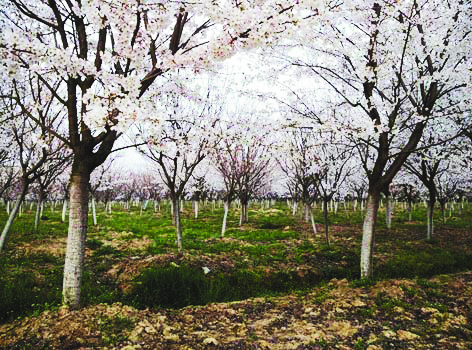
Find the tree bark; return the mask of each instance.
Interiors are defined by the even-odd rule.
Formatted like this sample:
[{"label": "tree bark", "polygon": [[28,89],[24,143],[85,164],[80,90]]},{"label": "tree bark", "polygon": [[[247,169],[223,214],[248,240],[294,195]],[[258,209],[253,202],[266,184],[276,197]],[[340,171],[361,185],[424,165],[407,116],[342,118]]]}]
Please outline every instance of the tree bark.
[{"label": "tree bark", "polygon": [[372,268],[372,260],[374,243],[375,225],[379,206],[380,196],[380,191],[370,191],[367,202],[367,212],[364,220],[363,231],[363,236],[361,250],[361,278],[365,278],[372,277],[373,273]]},{"label": "tree bark", "polygon": [[228,213],[230,205],[230,202],[225,201],[224,204],[224,214],[222,227],[221,236],[223,239],[226,230],[227,218]]},{"label": "tree bark", "polygon": [[307,222],[311,221],[310,220],[310,210],[311,212],[310,204],[306,203],[304,203],[304,220]]},{"label": "tree bark", "polygon": [[97,225],[97,221],[96,208],[96,203],[95,198],[92,194],[91,203],[93,219],[93,224],[94,226]]},{"label": "tree bark", "polygon": [[199,201],[194,201],[194,207],[195,219],[199,218],[198,217],[199,205]]},{"label": "tree bark", "polygon": [[434,212],[434,202],[430,201],[428,201],[427,210],[427,237],[425,237],[429,240],[432,239],[433,236],[434,224],[433,216]]},{"label": "tree bark", "polygon": [[241,204],[240,227],[243,223],[247,223],[248,221],[248,203],[246,202],[242,202]]},{"label": "tree bark", "polygon": [[325,235],[325,240],[328,247],[329,247],[329,235],[328,216],[328,202],[327,198],[324,198],[323,201],[323,211],[324,217]]},{"label": "tree bark", "polygon": [[39,227],[41,215],[42,215],[43,199],[41,195],[40,195],[38,199],[36,211],[35,216],[34,230],[37,231]]},{"label": "tree bark", "polygon": [[182,240],[183,242],[182,233],[181,220],[180,216],[179,199],[177,198],[172,198],[172,203],[174,210],[174,217],[176,229],[176,238],[177,248],[179,252],[182,252]]},{"label": "tree bark", "polygon": [[24,182],[23,180],[22,189],[17,199],[13,208],[14,209],[10,211],[9,217],[5,225],[1,235],[0,238],[0,251],[2,250],[9,233],[12,226],[15,218],[18,212],[22,202],[23,201],[28,189],[28,183]]},{"label": "tree bark", "polygon": [[294,201],[293,200],[292,212],[292,216],[295,216],[297,211],[298,206],[298,202]]},{"label": "tree bark", "polygon": [[392,210],[392,202],[390,196],[386,196],[386,225],[388,229],[391,229]]},{"label": "tree bark", "polygon": [[434,222],[433,218],[435,202],[436,202],[436,189],[432,187],[432,188],[429,189],[429,200],[427,203],[427,233],[426,237],[428,240],[432,239],[433,235],[434,227]]},{"label": "tree bark", "polygon": [[313,213],[314,212],[310,211],[310,215],[312,227],[314,232],[314,236],[316,236],[317,232],[316,227],[316,225],[314,221]]},{"label": "tree bark", "polygon": [[87,237],[88,211],[88,194],[89,196],[88,186],[90,178],[90,172],[79,172],[75,174],[71,174],[69,220],[67,248],[64,270],[63,292],[64,304],[68,305],[73,309],[80,307],[80,291],[85,253],[85,242]]},{"label": "tree bark", "polygon": [[64,199],[63,203],[62,216],[62,222],[65,222],[67,210],[67,207],[68,203],[67,199]]},{"label": "tree bark", "polygon": [[412,201],[410,200],[408,200],[408,210],[407,208],[408,212],[409,222],[413,221],[412,220]]}]

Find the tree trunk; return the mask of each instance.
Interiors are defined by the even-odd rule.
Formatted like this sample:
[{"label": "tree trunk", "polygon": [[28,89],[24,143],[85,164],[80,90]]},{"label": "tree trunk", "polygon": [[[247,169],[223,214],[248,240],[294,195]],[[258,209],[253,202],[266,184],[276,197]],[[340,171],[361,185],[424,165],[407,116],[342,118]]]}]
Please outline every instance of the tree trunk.
[{"label": "tree trunk", "polygon": [[316,225],[314,221],[313,213],[314,212],[310,211],[310,215],[312,227],[314,232],[314,236],[316,236],[317,232],[316,227]]},{"label": "tree trunk", "polygon": [[310,220],[310,205],[308,203],[304,203],[304,220],[307,222],[311,221]]},{"label": "tree trunk", "polygon": [[428,202],[427,213],[427,237],[425,237],[429,240],[432,238],[433,234],[433,224],[434,204],[431,204],[431,202]]},{"label": "tree trunk", "polygon": [[92,210],[93,220],[93,224],[94,226],[97,225],[97,220],[96,209],[96,205],[95,198],[92,194],[91,202]]},{"label": "tree trunk", "polygon": [[436,200],[436,191],[430,189],[429,197],[430,197],[428,202],[427,203],[427,236],[425,237],[429,240],[432,239],[433,235],[434,224],[433,221],[434,208]]},{"label": "tree trunk", "polygon": [[392,210],[392,202],[390,196],[386,196],[386,225],[388,229],[391,229]]},{"label": "tree trunk", "polygon": [[241,205],[240,226],[241,225],[248,222],[248,203],[246,202],[242,202]]},{"label": "tree trunk", "polygon": [[445,213],[446,209],[445,207],[446,203],[444,201],[440,201],[441,211],[441,215],[442,223],[444,226],[445,222]]},{"label": "tree trunk", "polygon": [[323,213],[324,219],[325,237],[325,241],[327,245],[328,247],[329,245],[329,236],[328,217],[328,200],[327,198],[323,198]]},{"label": "tree trunk", "polygon": [[180,215],[179,200],[178,198],[172,198],[172,203],[174,210],[173,209],[174,214],[174,218],[175,222],[174,223],[176,227],[176,240],[177,248],[179,252],[182,252],[182,240],[183,242],[182,235],[181,219]]},{"label": "tree trunk", "polygon": [[175,207],[174,200],[171,200],[170,205],[170,209],[173,221],[173,225],[175,226],[176,224],[176,220]]},{"label": "tree trunk", "polygon": [[71,174],[70,187],[69,225],[66,256],[64,270],[63,292],[64,304],[69,306],[73,309],[80,307],[80,298],[81,282],[84,264],[85,250],[85,243],[87,236],[88,214],[88,196],[89,194],[88,187],[90,176],[90,172],[83,172],[81,173]]},{"label": "tree trunk", "polygon": [[38,199],[38,200],[35,217],[34,230],[36,231],[38,230],[40,221],[42,205],[43,201],[41,197],[41,195]]},{"label": "tree trunk", "polygon": [[363,234],[361,250],[361,278],[365,278],[372,277],[373,272],[372,269],[372,260],[374,243],[375,225],[379,206],[380,196],[380,192],[370,191],[367,201],[367,212],[364,221],[363,230]]},{"label": "tree trunk", "polygon": [[292,210],[292,216],[295,216],[297,211],[298,206],[298,202],[294,201],[293,203]]},{"label": "tree trunk", "polygon": [[28,185],[24,180],[23,182],[22,189],[17,199],[13,208],[14,209],[10,211],[9,217],[5,225],[1,235],[0,238],[0,251],[2,250],[9,233],[12,226],[15,218],[18,212],[22,202],[23,201],[28,189]]},{"label": "tree trunk", "polygon": [[62,222],[65,222],[67,210],[67,204],[68,206],[67,199],[64,199],[63,203],[62,216]]},{"label": "tree trunk", "polygon": [[222,227],[221,236],[223,239],[226,230],[227,218],[228,213],[230,205],[230,202],[225,201],[224,204],[224,214]]},{"label": "tree trunk", "polygon": [[410,200],[408,200],[408,210],[409,222],[411,222],[412,218],[412,201]]},{"label": "tree trunk", "polygon": [[198,201],[194,201],[194,207],[195,219],[199,218],[198,217],[199,206],[199,202]]}]

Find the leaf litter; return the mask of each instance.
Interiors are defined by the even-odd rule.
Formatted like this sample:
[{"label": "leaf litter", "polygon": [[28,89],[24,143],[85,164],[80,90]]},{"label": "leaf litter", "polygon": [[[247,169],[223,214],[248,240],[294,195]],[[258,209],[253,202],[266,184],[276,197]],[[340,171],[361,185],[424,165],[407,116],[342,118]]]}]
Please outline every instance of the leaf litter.
[{"label": "leaf litter", "polygon": [[[381,281],[370,287],[355,288],[346,280],[332,280],[324,287],[316,288],[305,294],[258,298],[226,303],[216,303],[198,307],[188,307],[177,310],[166,309],[140,310],[118,303],[111,305],[102,304],[85,307],[78,311],[63,307],[56,311],[47,311],[37,316],[0,325],[0,346],[4,349],[33,348],[82,349],[296,349],[309,349],[328,348],[351,349],[357,347],[368,349],[399,348],[432,349],[444,348],[467,349],[472,348],[472,271],[430,279],[440,291],[442,296],[432,298],[421,292],[426,289],[413,280],[404,279]],[[401,290],[414,287],[420,296],[412,304],[408,304],[408,295]],[[387,307],[388,300],[399,304],[392,308]],[[327,297],[320,302],[319,296],[323,294]],[[399,305],[408,305],[408,310]],[[441,305],[448,306],[446,310]]]}]

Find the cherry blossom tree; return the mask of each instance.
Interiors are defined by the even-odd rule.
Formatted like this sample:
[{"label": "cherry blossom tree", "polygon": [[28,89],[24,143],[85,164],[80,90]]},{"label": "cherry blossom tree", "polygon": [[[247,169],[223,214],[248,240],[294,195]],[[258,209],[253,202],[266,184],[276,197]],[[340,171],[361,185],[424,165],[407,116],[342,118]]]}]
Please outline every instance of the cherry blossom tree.
[{"label": "cherry blossom tree", "polygon": [[74,153],[70,183],[70,216],[63,289],[64,303],[77,308],[80,302],[80,287],[83,268],[87,227],[88,185],[91,172],[105,161],[119,136],[135,121],[160,116],[163,109],[148,98],[155,90],[166,91],[155,82],[166,85],[162,78],[179,69],[188,68],[196,72],[245,48],[269,45],[279,38],[290,34],[303,19],[307,22],[316,20],[321,2],[268,1],[264,2],[221,2],[207,1],[187,3],[167,1],[163,3],[132,1],[70,1],[8,0],[4,4],[0,19],[2,27],[0,48],[5,70],[12,79],[21,80],[26,70],[37,76],[41,84],[53,94],[58,105],[67,110],[67,130],[52,130]]},{"label": "cherry blossom tree", "polygon": [[213,163],[215,166],[219,175],[223,179],[224,187],[222,196],[224,205],[224,212],[221,232],[221,236],[224,237],[227,225],[227,216],[232,202],[237,198],[238,182],[240,168],[238,166],[238,161],[236,147],[229,139],[223,139],[218,148],[212,152],[213,158]]},{"label": "cherry blossom tree", "polygon": [[318,158],[314,164],[315,169],[314,174],[314,181],[319,193],[320,198],[323,200],[323,209],[325,232],[325,237],[326,243],[329,247],[328,207],[328,202],[333,199],[334,195],[339,193],[346,180],[351,173],[356,159],[353,154],[352,150],[346,147],[339,138],[338,140],[335,134],[330,132],[324,135],[320,135],[320,144],[316,147]]},{"label": "cherry blossom tree", "polygon": [[180,202],[186,194],[186,187],[194,173],[196,168],[208,154],[209,150],[214,148],[219,141],[217,135],[212,131],[215,127],[219,117],[218,113],[215,113],[214,107],[207,103],[187,101],[177,96],[169,96],[168,101],[169,114],[167,120],[163,122],[159,134],[148,135],[144,130],[140,136],[148,140],[148,144],[140,148],[143,153],[151,162],[155,164],[162,181],[169,191],[169,195],[172,202],[173,214],[173,220],[176,227],[177,249],[182,252],[183,242],[180,212]]},{"label": "cherry blossom tree", "polygon": [[71,159],[71,155],[69,151],[64,148],[55,154],[49,156],[47,160],[47,169],[40,168],[34,170],[34,177],[37,185],[35,190],[37,197],[37,203],[35,219],[34,229],[38,231],[42,211],[43,211],[44,204],[52,190],[55,181],[58,175],[62,173],[70,165]]},{"label": "cherry blossom tree", "polygon": [[[13,135],[20,170],[15,203],[13,210],[11,212],[0,237],[0,250],[2,249],[7,238],[14,220],[26,195],[31,184],[36,181],[42,178],[42,182],[46,187],[50,185],[51,181],[68,160],[69,156],[64,148],[64,145],[53,136],[47,133],[47,129],[41,128],[25,116],[26,106],[18,99],[17,109],[11,113],[20,113],[15,119],[11,119],[9,124]],[[43,116],[46,121],[46,117],[44,114]]]},{"label": "cherry blossom tree", "polygon": [[[391,190],[392,194],[400,201],[406,202],[406,209],[408,213],[408,220],[410,223],[412,219],[413,203],[420,199],[420,194],[419,189],[420,185],[417,176],[412,175],[403,168],[397,175],[394,181],[394,185]],[[408,168],[409,160],[405,165],[406,169]]]},{"label": "cherry blossom tree", "polygon": [[306,222],[312,218],[311,207],[315,199],[317,194],[313,169],[313,164],[316,160],[316,152],[313,142],[312,127],[308,128],[297,128],[292,132],[288,132],[286,136],[287,146],[281,148],[281,152],[277,159],[278,164],[288,179],[287,187],[294,201],[293,205],[296,207],[296,201],[301,200],[303,207],[304,218]]},{"label": "cherry blossom tree", "polygon": [[96,200],[97,194],[98,189],[102,187],[109,178],[110,169],[113,165],[115,158],[109,157],[91,173],[91,177],[89,183],[89,190],[91,197],[91,204],[93,221],[93,225],[97,225],[97,221],[96,208],[97,204]]},{"label": "cherry blossom tree", "polygon": [[410,154],[415,151],[425,128],[431,121],[446,117],[457,109],[467,110],[466,96],[470,94],[471,37],[470,33],[470,2],[452,1],[447,2],[432,0],[420,2],[412,0],[399,2],[393,1],[352,1],[323,16],[323,24],[315,28],[311,35],[303,33],[304,37],[300,39],[304,44],[296,58],[292,56],[289,61],[322,86],[331,88],[331,102],[339,112],[333,123],[345,133],[351,136],[360,146],[359,151],[369,182],[367,212],[364,222],[361,255],[361,277],[372,276],[372,260],[375,226],[381,193],[385,193]]}]

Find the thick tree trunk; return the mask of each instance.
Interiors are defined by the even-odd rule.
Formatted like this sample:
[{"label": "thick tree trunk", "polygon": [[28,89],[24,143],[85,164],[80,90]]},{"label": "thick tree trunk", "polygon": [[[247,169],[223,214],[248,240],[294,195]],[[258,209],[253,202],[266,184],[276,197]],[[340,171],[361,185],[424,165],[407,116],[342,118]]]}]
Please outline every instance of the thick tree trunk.
[{"label": "thick tree trunk", "polygon": [[70,188],[69,226],[66,256],[64,270],[63,293],[64,303],[74,309],[80,307],[80,296],[81,282],[84,264],[85,250],[85,243],[87,236],[88,214],[88,196],[89,194],[88,187],[90,176],[89,172],[71,174]]},{"label": "thick tree trunk", "polygon": [[373,192],[373,191],[369,193],[367,204],[367,212],[364,221],[363,230],[363,234],[361,250],[361,278],[365,278],[372,277],[373,272],[372,269],[372,260],[374,243],[375,225],[379,206],[380,196],[380,192]]},{"label": "thick tree trunk", "polygon": [[182,235],[182,231],[180,214],[179,201],[176,197],[172,199],[172,203],[174,210],[174,217],[176,229],[176,240],[177,248],[179,252],[182,252],[182,242],[183,240]]},{"label": "thick tree trunk", "polygon": [[224,214],[222,226],[221,236],[223,239],[226,230],[227,220],[227,216],[229,211],[230,203],[230,202],[225,201],[224,204]]},{"label": "thick tree trunk", "polygon": [[21,192],[20,192],[13,208],[14,209],[10,211],[9,217],[5,225],[1,235],[0,238],[0,251],[2,250],[9,233],[12,226],[15,218],[20,208],[22,201],[23,201],[28,189],[28,185],[27,183],[23,183]]}]

